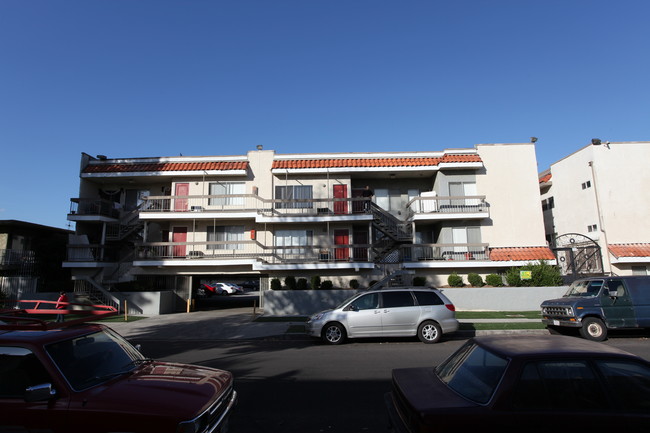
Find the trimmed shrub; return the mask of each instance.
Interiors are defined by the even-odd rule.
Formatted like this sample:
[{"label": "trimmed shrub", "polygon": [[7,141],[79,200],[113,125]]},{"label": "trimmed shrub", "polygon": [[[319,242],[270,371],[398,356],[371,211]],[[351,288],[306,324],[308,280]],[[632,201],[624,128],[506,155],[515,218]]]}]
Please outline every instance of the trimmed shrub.
[{"label": "trimmed shrub", "polygon": [[479,274],[475,273],[469,273],[468,276],[468,281],[471,286],[476,287],[481,287],[485,285],[482,278]]},{"label": "trimmed shrub", "polygon": [[281,290],[282,288],[281,281],[277,278],[273,278],[270,283],[271,290]]},{"label": "trimmed shrub", "polygon": [[487,285],[495,287],[499,287],[503,286],[503,279],[501,275],[494,274],[491,274],[487,275],[485,280]]},{"label": "trimmed shrub", "polygon": [[357,279],[352,279],[349,284],[351,289],[358,289],[360,285]]},{"label": "trimmed shrub", "polygon": [[[506,281],[509,286],[514,286],[518,287],[522,286],[529,287],[559,286],[563,284],[563,282],[559,267],[550,265],[543,261],[536,263],[530,263],[522,267],[509,269],[506,273]],[[531,271],[531,278],[522,280],[520,276],[520,271]]]},{"label": "trimmed shrub", "polygon": [[287,276],[284,281],[286,286],[288,290],[296,290],[296,278],[293,276]]},{"label": "trimmed shrub", "polygon": [[520,276],[520,269],[518,268],[511,268],[506,271],[506,272],[505,276],[506,284],[513,287],[518,287],[522,286],[522,282]]},{"label": "trimmed shrub", "polygon": [[316,275],[311,277],[311,288],[315,290],[320,288],[321,282],[321,277]]},{"label": "trimmed shrub", "polygon": [[332,281],[328,280],[324,280],[320,285],[320,289],[323,290],[330,290],[333,288],[333,284]]},{"label": "trimmed shrub", "polygon": [[299,290],[307,290],[308,288],[308,286],[306,278],[300,278],[297,280],[296,289]]},{"label": "trimmed shrub", "polygon": [[463,280],[461,276],[460,276],[455,272],[453,272],[448,278],[448,285],[451,287],[460,287],[464,286]]},{"label": "trimmed shrub", "polygon": [[422,287],[426,285],[426,277],[418,276],[413,278],[413,285],[415,286]]}]

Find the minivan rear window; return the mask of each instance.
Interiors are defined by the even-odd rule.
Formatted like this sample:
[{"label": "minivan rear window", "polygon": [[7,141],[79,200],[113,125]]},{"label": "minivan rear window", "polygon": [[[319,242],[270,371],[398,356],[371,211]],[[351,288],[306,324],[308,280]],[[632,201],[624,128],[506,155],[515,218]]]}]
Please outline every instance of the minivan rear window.
[{"label": "minivan rear window", "polygon": [[441,305],[444,303],[437,294],[433,292],[417,291],[412,292],[415,296],[419,305]]}]

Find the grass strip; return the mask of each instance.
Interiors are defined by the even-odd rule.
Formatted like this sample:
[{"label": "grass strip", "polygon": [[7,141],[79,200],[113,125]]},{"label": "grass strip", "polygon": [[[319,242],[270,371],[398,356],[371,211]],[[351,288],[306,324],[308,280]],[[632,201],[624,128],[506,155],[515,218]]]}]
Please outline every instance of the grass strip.
[{"label": "grass strip", "polygon": [[541,312],[536,310],[537,311],[456,311],[456,319],[513,319],[517,318],[532,319],[541,319]]}]

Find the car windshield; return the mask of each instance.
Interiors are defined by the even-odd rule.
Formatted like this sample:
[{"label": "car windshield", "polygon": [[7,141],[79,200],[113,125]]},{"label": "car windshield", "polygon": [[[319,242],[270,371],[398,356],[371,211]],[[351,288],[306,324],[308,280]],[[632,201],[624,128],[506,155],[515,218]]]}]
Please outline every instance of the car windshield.
[{"label": "car windshield", "polygon": [[495,355],[472,342],[468,342],[436,368],[436,375],[452,389],[462,396],[477,403],[483,404],[489,401],[501,379],[509,362],[505,359]]},{"label": "car windshield", "polygon": [[577,281],[572,284],[569,289],[564,296],[567,297],[588,297],[597,296],[604,283],[604,280],[593,280],[589,281]]},{"label": "car windshield", "polygon": [[79,391],[99,384],[119,375],[126,374],[135,369],[137,365],[145,359],[142,354],[124,339],[108,329],[79,337],[50,344],[45,347],[47,352],[73,389]]}]

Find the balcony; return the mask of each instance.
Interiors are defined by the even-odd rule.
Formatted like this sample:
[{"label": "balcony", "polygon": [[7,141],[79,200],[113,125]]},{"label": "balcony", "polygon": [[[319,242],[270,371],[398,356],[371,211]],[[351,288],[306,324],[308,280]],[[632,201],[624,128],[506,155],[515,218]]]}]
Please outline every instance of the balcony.
[{"label": "balcony", "polygon": [[282,246],[266,246],[254,240],[246,241],[179,242],[152,242],[142,243],[136,247],[136,259],[139,266],[147,266],[147,262],[152,266],[160,266],[161,262],[173,260],[169,265],[177,265],[177,260],[193,261],[189,264],[198,266],[205,265],[213,265],[221,261],[224,266],[236,261],[242,264],[247,261],[251,263],[257,262],[266,265],[304,264],[349,264],[349,267],[355,267],[355,263],[365,263],[372,267],[371,245],[352,245]]},{"label": "balcony", "polygon": [[67,244],[67,252],[66,263],[64,263],[64,267],[76,267],[82,264],[84,268],[90,264],[95,264],[92,266],[102,266],[99,264],[104,263],[108,264],[118,262],[118,250],[114,247],[108,247],[104,245],[96,244]]},{"label": "balcony", "polygon": [[418,220],[479,219],[489,217],[489,205],[486,201],[484,196],[452,196],[440,197],[436,196],[434,197],[414,197],[407,205],[409,219]]},{"label": "balcony", "polygon": [[404,262],[441,261],[463,261],[467,262],[478,261],[489,261],[489,245],[485,243],[479,244],[420,244],[402,245],[400,248],[402,258]]},{"label": "balcony", "polygon": [[115,202],[102,199],[91,199],[73,198],[71,201],[70,212],[68,215],[67,219],[71,221],[115,221],[119,219],[120,213],[119,209]]},{"label": "balcony", "polygon": [[140,217],[144,219],[169,218],[185,218],[201,219],[234,217],[238,216],[244,218],[250,217],[259,222],[277,221],[283,219],[303,218],[307,220],[324,221],[338,219],[347,216],[361,216],[368,213],[367,206],[365,206],[366,198],[341,198],[277,199],[264,199],[256,195],[248,194],[240,195],[208,195],[186,196],[148,196],[140,209]]}]

